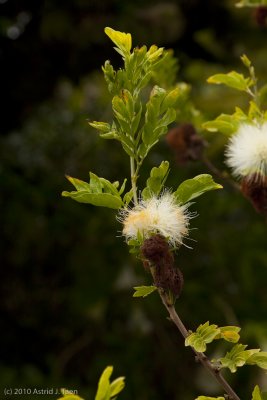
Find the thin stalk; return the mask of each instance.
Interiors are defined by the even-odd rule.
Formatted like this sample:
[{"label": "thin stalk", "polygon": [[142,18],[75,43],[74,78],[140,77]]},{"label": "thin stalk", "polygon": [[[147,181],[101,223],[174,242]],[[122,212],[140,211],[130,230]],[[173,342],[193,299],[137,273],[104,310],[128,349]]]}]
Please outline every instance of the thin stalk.
[{"label": "thin stalk", "polygon": [[[212,364],[205,354],[201,352],[197,352],[193,347],[191,347],[196,356],[196,358],[210,373],[226,392],[230,399],[235,400],[240,400],[239,396],[235,392],[222,375],[220,371],[217,367]],[[163,290],[159,290],[160,297],[165,307],[169,313],[170,318],[176,326],[184,338],[190,335],[186,328],[177,313],[173,305],[174,304],[170,304],[169,299],[165,292]]]},{"label": "thin stalk", "polygon": [[138,204],[137,189],[136,183],[137,179],[136,171],[135,166],[135,161],[133,157],[130,157],[130,161],[131,175],[131,179],[133,194],[134,204],[136,205]]},{"label": "thin stalk", "polygon": [[205,156],[202,157],[202,162],[209,168],[212,173],[221,179],[227,181],[235,190],[240,191],[240,186],[234,181],[231,178],[227,173],[221,171]]}]

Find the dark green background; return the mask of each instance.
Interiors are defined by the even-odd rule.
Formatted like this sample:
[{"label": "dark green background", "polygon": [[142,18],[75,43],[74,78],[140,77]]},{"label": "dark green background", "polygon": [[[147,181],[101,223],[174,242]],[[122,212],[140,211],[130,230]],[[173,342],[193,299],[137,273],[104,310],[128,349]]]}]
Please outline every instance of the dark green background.
[{"label": "dark green background", "polygon": [[[179,80],[191,83],[194,102],[207,119],[223,112],[232,112],[235,104],[246,106],[247,100],[231,89],[226,90],[208,85],[205,80],[211,74],[236,69],[245,72],[238,58],[245,52],[253,61],[262,84],[267,81],[266,63],[267,57],[266,37],[267,28],[257,25],[253,9],[235,9],[234,1],[190,0],[172,1],[75,0],[55,1],[24,1],[0,0],[1,124],[0,199],[1,237],[0,253],[1,261],[1,351],[0,376],[1,397],[5,387],[40,388],[65,387],[78,390],[80,395],[88,400],[93,398],[98,378],[105,366],[115,365],[114,376],[127,375],[127,387],[121,398],[142,400],[177,399],[189,400],[201,394],[213,395],[220,394],[209,376],[196,364],[192,353],[183,347],[183,341],[170,322],[156,294],[142,301],[132,298],[132,287],[141,284],[150,284],[149,276],[144,273],[140,264],[128,255],[127,247],[120,237],[120,226],[113,211],[79,204],[60,196],[61,190],[71,189],[63,174],[87,179],[89,170],[110,180],[122,180],[128,171],[128,161],[117,142],[99,140],[96,132],[88,126],[87,119],[109,121],[111,117],[110,100],[101,72],[101,66],[108,57],[117,68],[121,62],[103,31],[105,26],[132,33],[134,45],[155,44],[173,49],[180,61]],[[200,215],[192,221],[193,251],[184,247],[177,253],[177,263],[184,273],[185,287],[177,308],[186,325],[193,329],[207,320],[220,325],[235,324],[242,326],[242,342],[267,351],[267,267],[266,222],[241,195],[237,193],[226,182],[224,191],[208,193],[190,207]],[[163,140],[148,159],[144,168],[144,180],[150,168],[164,159],[169,159],[173,168],[167,185],[175,187],[184,179],[209,170],[199,162],[178,168]],[[260,382],[267,391],[266,375],[255,367],[245,367],[233,375],[227,375],[242,399],[248,399],[255,384]],[[218,134],[205,136],[211,145],[207,152],[217,166],[223,168],[223,138]],[[222,354],[230,346],[210,346],[212,357]],[[19,396],[26,399],[34,396]]]}]

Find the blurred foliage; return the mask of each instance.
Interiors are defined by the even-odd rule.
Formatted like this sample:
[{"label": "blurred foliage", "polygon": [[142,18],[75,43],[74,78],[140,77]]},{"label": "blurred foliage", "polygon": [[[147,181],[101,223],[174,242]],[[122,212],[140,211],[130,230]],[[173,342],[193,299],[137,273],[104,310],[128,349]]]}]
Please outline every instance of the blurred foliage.
[{"label": "blurred foliage", "polygon": [[[169,1],[76,0],[63,2],[49,0],[31,1],[1,0],[0,5],[0,39],[1,85],[5,100],[1,110],[0,168],[1,192],[1,249],[1,343],[0,388],[21,387],[65,387],[78,390],[79,397],[93,398],[98,378],[105,365],[113,364],[118,374],[127,376],[127,386],[120,398],[145,400],[168,398],[188,400],[208,391],[217,395],[218,391],[204,371],[198,365],[169,321],[156,295],[141,301],[132,298],[133,286],[151,284],[148,277],[128,254],[127,249],[118,236],[121,229],[112,210],[97,209],[60,198],[60,193],[66,186],[64,174],[76,176],[88,181],[88,169],[111,180],[121,180],[129,165],[116,142],[101,141],[86,120],[109,120],[111,116],[110,97],[99,69],[109,57],[115,66],[119,61],[103,32],[105,26],[132,33],[137,45],[144,43],[172,48],[179,59],[178,80],[191,84],[194,104],[208,120],[223,112],[231,113],[235,106],[247,104],[242,94],[230,89],[208,85],[205,79],[214,74],[235,69],[241,72],[239,58],[245,52],[254,63],[261,84],[266,83],[266,26],[258,24],[254,8],[236,8],[234,1],[191,0]],[[192,221],[193,251],[182,247],[177,256],[177,262],[185,277],[185,289],[177,305],[180,314],[186,325],[193,330],[207,319],[218,325],[241,325],[241,341],[248,343],[249,347],[267,350],[266,291],[267,264],[266,223],[252,208],[249,203],[223,181],[226,190],[212,192],[198,202],[198,217]],[[266,390],[266,375],[259,370],[245,367],[229,378],[241,398],[249,398],[255,384]],[[209,171],[200,161],[178,170],[173,160],[168,183],[176,186],[178,182]],[[205,151],[218,167],[224,169],[223,148],[226,138],[219,134],[203,133],[210,145]],[[167,146],[163,140],[146,162],[146,180],[150,169],[165,159],[172,159]],[[224,341],[210,345],[209,351],[218,358],[230,348]]]}]

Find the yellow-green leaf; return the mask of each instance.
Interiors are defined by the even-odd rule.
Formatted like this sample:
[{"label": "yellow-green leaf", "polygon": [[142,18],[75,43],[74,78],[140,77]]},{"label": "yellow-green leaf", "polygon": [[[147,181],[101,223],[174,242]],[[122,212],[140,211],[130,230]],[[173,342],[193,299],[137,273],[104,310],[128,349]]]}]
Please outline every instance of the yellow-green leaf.
[{"label": "yellow-green leaf", "polygon": [[208,191],[212,190],[221,189],[222,185],[215,183],[211,175],[207,174],[202,174],[190,179],[186,180],[179,185],[178,189],[173,193],[178,203],[184,204],[190,201]]},{"label": "yellow-green leaf", "polygon": [[129,53],[132,47],[132,38],[130,33],[126,33],[118,31],[115,30],[109,27],[105,27],[105,32],[110,39],[115,43],[118,48],[124,52],[126,52],[125,51]]},{"label": "yellow-green leaf", "polygon": [[155,286],[137,286],[139,287],[134,287],[135,293],[134,291],[133,297],[145,297],[154,292],[158,288]]},{"label": "yellow-green leaf", "polygon": [[241,329],[240,327],[232,326],[226,326],[224,327],[220,327],[219,330],[220,332],[217,338],[215,339],[223,339],[229,342],[236,343],[239,341],[240,337],[239,333]]},{"label": "yellow-green leaf", "polygon": [[226,74],[216,74],[208,78],[207,81],[208,83],[219,84],[223,84],[229,87],[234,88],[241,91],[247,91],[247,90],[252,84],[251,80],[250,78],[246,78],[242,75],[244,74],[237,73],[236,71],[232,71]]}]

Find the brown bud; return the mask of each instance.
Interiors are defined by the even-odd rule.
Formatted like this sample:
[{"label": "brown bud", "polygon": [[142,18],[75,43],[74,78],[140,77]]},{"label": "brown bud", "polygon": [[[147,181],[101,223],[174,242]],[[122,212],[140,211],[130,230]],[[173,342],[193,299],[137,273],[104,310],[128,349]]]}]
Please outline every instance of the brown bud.
[{"label": "brown bud", "polygon": [[152,236],[144,241],[144,243],[141,249],[142,254],[146,260],[150,261],[152,265],[157,266],[167,262],[169,263],[173,263],[173,256],[171,252],[168,244],[166,240],[161,235],[157,234]]},{"label": "brown bud", "polygon": [[[173,255],[165,238],[157,234],[145,240],[143,246],[141,247],[141,251],[144,258],[149,261],[154,268],[154,272],[153,273],[155,286],[161,288],[165,291],[171,291],[173,295],[177,298],[180,294],[182,290],[183,284],[183,276],[180,270],[174,266],[174,260]],[[147,261],[144,261],[144,266],[146,266]]]},{"label": "brown bud", "polygon": [[166,140],[168,144],[173,151],[174,152],[177,164],[184,164],[189,161],[193,161],[201,159],[205,145],[204,141],[197,133],[193,125],[188,123],[185,123],[171,129],[166,136]]},{"label": "brown bud", "polygon": [[258,175],[254,175],[243,178],[242,182],[241,183],[241,189],[245,197],[247,197],[251,202],[256,210],[260,213],[267,215],[267,177],[259,179]]},{"label": "brown bud", "polygon": [[262,27],[266,27],[267,17],[267,6],[261,5],[263,6],[258,6],[254,11],[254,16],[255,20],[258,25],[258,26]]},{"label": "brown bud", "polygon": [[166,291],[171,291],[173,295],[177,298],[180,296],[183,286],[184,282],[183,275],[179,268],[175,268],[172,264],[172,267],[171,267],[167,265],[165,266],[161,266],[160,268],[156,268],[154,274],[155,286],[159,287],[165,290]]}]

